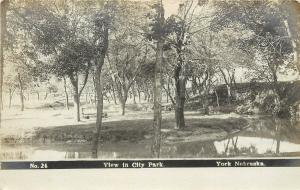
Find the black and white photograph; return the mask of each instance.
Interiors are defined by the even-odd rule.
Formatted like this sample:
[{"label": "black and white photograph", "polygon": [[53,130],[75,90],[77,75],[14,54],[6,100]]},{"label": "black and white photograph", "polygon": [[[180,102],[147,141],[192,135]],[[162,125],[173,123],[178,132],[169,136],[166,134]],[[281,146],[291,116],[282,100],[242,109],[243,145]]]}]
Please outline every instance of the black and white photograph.
[{"label": "black and white photograph", "polygon": [[[0,109],[0,161],[66,161],[87,160],[182,159],[180,160],[247,158],[296,158],[300,155],[300,3],[296,0],[109,0],[1,0]],[[159,163],[153,162],[153,167],[160,167]],[[47,167],[46,163],[38,167]]]}]

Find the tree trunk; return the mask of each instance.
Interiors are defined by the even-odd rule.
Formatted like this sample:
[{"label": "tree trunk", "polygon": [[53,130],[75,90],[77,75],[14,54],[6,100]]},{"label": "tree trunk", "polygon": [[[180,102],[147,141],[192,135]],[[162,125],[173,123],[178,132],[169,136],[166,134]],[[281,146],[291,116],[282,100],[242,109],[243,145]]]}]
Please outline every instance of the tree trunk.
[{"label": "tree trunk", "polygon": [[144,91],[144,101],[147,101],[148,95],[146,94],[149,94]]},{"label": "tree trunk", "polygon": [[175,117],[176,121],[176,129],[181,129],[185,127],[184,109],[185,99],[185,98],[180,97],[183,95],[176,95]]},{"label": "tree trunk", "polygon": [[141,102],[141,91],[137,88],[138,97],[139,101],[140,104]]},{"label": "tree trunk", "polygon": [[103,104],[103,87],[101,77],[102,64],[100,65],[98,64],[97,66],[95,79],[96,101],[97,108],[96,123],[96,132],[94,140],[93,156],[94,158],[97,157],[97,153],[99,141],[102,126],[102,122]]},{"label": "tree trunk", "polygon": [[37,100],[39,101],[40,99],[40,95],[38,91],[36,92],[37,96]]},{"label": "tree trunk", "polygon": [[21,107],[21,111],[24,111],[24,97],[23,86],[21,78],[20,73],[18,73],[18,78],[20,90],[20,95]]},{"label": "tree trunk", "polygon": [[133,103],[136,104],[137,104],[136,99],[136,94],[137,93],[133,92]]},{"label": "tree trunk", "polygon": [[[73,94],[74,110],[74,114],[76,117],[76,119],[79,123],[80,119],[80,99],[78,90],[78,86],[74,85],[73,86],[74,94]],[[78,85],[78,80],[77,83]]]},{"label": "tree trunk", "polygon": [[126,115],[125,114],[126,107],[125,109],[126,105],[126,104],[128,97],[128,91],[129,90],[125,89],[123,91],[123,97],[120,93],[119,96],[119,98],[121,106],[122,115]]},{"label": "tree trunk", "polygon": [[215,92],[217,104],[218,109],[220,106],[219,101],[219,97],[216,89]]},{"label": "tree trunk", "polygon": [[280,154],[280,145],[281,139],[280,141],[281,137],[280,133],[281,129],[281,123],[280,123],[281,121],[277,118],[275,118],[275,127],[276,135],[275,133],[276,137],[276,154]]},{"label": "tree trunk", "polygon": [[[4,70],[3,72],[4,64],[4,55],[3,53],[4,49],[4,45],[6,29],[6,15],[7,9],[9,2],[8,0],[2,0],[4,1],[0,1],[0,103],[1,109],[3,106],[3,97],[2,99],[3,93],[3,80]],[[0,127],[1,129],[2,113],[2,108],[0,111]]]},{"label": "tree trunk", "polygon": [[9,110],[11,108],[12,100],[14,92],[15,91],[10,88],[9,91]]},{"label": "tree trunk", "polygon": [[123,99],[121,102],[120,100],[122,112],[122,115],[125,115],[125,109],[126,103]]},{"label": "tree trunk", "polygon": [[157,45],[156,56],[155,71],[154,76],[153,91],[154,113],[153,129],[154,131],[152,149],[152,154],[155,158],[159,158],[160,154],[161,133],[162,110],[161,106],[162,96],[161,94],[162,90],[162,74],[163,54],[163,46],[164,42],[162,40],[158,40]]},{"label": "tree trunk", "polygon": [[197,85],[198,87],[197,82],[195,77],[192,77],[192,88],[191,86],[193,95],[194,97],[197,93]]},{"label": "tree trunk", "polygon": [[122,115],[125,115],[125,110],[126,104],[128,97],[129,88],[125,86],[118,86],[117,89],[118,97],[120,104],[121,111]]},{"label": "tree trunk", "polygon": [[80,98],[85,86],[87,82],[89,73],[90,65],[89,63],[89,67],[86,70],[83,84],[80,90],[79,89],[79,80],[78,73],[72,74],[69,75],[70,80],[73,87],[74,95],[73,94],[74,105],[74,109],[77,122],[78,121],[80,121]]},{"label": "tree trunk", "polygon": [[94,99],[94,104],[98,103],[95,101],[97,101],[96,98],[97,100],[96,96],[97,98],[96,85],[96,80],[95,73],[93,70],[92,75],[93,73],[92,79],[93,79],[94,93],[94,97],[93,95]]},{"label": "tree trunk", "polygon": [[115,92],[115,88],[113,84],[112,87],[112,91],[113,99],[116,106],[117,104],[117,102]]},{"label": "tree trunk", "polygon": [[166,96],[166,102],[169,103],[169,97],[167,93]]},{"label": "tree trunk", "polygon": [[108,39],[109,35],[108,30],[108,26],[104,25],[103,27],[102,40],[103,40],[101,46],[102,47],[97,59],[96,58],[95,64],[96,68],[95,79],[95,85],[96,97],[97,101],[96,102],[97,106],[96,125],[96,132],[94,140],[93,150],[94,150],[92,153],[94,158],[97,157],[97,153],[99,141],[99,139],[101,135],[102,122],[103,104],[103,85],[100,83],[102,82],[101,77],[102,66],[103,66],[108,47]]},{"label": "tree trunk", "polygon": [[46,100],[48,96],[48,91],[46,91],[46,93],[44,97],[44,100]]},{"label": "tree trunk", "polygon": [[177,129],[181,129],[185,127],[184,109],[185,101],[185,90],[186,92],[185,80],[186,80],[184,76],[180,76],[181,71],[181,67],[178,67],[176,70],[175,74],[176,90],[176,97],[175,116],[176,124],[175,128]]},{"label": "tree trunk", "polygon": [[137,92],[136,91],[136,84],[137,83],[133,82],[132,86],[131,90],[132,88],[133,102],[135,104],[137,104],[136,99]]},{"label": "tree trunk", "polygon": [[64,76],[63,78],[64,82],[64,86],[65,100],[65,106],[68,111],[69,109],[69,99],[67,89],[66,80]]},{"label": "tree trunk", "polygon": [[227,103],[230,104],[231,104],[231,89],[230,85],[226,85],[227,91]]}]

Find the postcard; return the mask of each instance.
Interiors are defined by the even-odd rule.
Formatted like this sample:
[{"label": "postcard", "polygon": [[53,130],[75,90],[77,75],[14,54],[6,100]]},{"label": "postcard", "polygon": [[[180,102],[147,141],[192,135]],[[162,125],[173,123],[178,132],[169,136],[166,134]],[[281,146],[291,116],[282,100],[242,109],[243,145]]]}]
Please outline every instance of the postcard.
[{"label": "postcard", "polygon": [[300,167],[300,2],[296,0],[275,0],[244,1],[208,0],[1,0],[0,107],[0,170],[25,170],[72,169],[125,170],[131,168],[153,168],[157,170],[197,168],[224,168],[226,172],[238,167],[254,167],[260,171],[272,167]]}]

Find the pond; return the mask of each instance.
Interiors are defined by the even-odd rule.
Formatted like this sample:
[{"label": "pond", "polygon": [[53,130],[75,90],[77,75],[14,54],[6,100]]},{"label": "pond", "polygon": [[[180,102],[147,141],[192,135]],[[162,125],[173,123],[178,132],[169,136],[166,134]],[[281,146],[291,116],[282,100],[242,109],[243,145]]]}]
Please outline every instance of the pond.
[{"label": "pond", "polygon": [[[179,142],[171,144],[162,143],[161,148],[161,158],[209,158],[232,157],[279,157],[300,156],[300,127],[299,123],[292,124],[286,120],[268,118],[260,119],[251,126],[237,133],[230,134],[225,138],[216,140],[192,142]],[[73,160],[83,160],[97,158],[100,159],[114,159],[151,158],[151,140],[146,140],[135,142],[115,142],[105,143],[98,146],[96,158],[92,144],[74,144],[62,143],[15,145],[0,145],[0,160]]]}]

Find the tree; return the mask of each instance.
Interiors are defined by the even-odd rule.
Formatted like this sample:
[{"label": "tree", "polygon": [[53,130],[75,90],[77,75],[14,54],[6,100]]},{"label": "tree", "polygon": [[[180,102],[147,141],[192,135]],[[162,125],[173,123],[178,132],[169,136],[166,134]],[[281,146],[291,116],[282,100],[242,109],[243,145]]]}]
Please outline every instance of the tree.
[{"label": "tree", "polygon": [[12,103],[12,99],[15,92],[17,88],[17,83],[14,76],[13,75],[9,75],[5,77],[4,80],[4,87],[7,91],[8,89],[9,99],[9,108],[11,108]]},{"label": "tree", "polygon": [[[97,147],[99,141],[102,123],[103,103],[103,86],[101,78],[102,68],[103,67],[105,58],[107,54],[109,42],[109,31],[112,27],[114,18],[116,1],[107,1],[103,6],[97,13],[93,15],[91,24],[94,26],[93,34],[96,43],[95,44],[96,50],[94,63],[95,71],[95,80],[96,100],[97,98],[96,104],[97,108],[96,121],[96,132],[94,142],[94,146]],[[97,156],[97,151],[93,154]],[[97,150],[97,148],[93,149]]]},{"label": "tree", "polygon": [[199,1],[187,0],[179,6],[178,14],[170,16],[166,21],[168,30],[171,34],[168,39],[168,44],[176,53],[176,63],[174,67],[175,91],[175,95],[176,103],[175,110],[176,128],[181,129],[185,127],[184,111],[184,107],[186,99],[186,90],[187,76],[188,64],[189,60],[187,57],[188,51],[189,53],[188,47],[190,44],[192,36],[200,32],[203,30],[202,21],[206,19],[208,16],[199,15],[195,16],[198,10],[196,9],[200,6],[205,6],[207,2],[205,1]]},{"label": "tree", "polygon": [[[276,98],[274,99],[276,107],[275,112],[280,111],[280,90],[278,84],[278,74],[283,71],[285,72],[293,70],[293,66],[291,64],[291,54],[295,51],[295,47],[289,31],[286,22],[286,18],[285,14],[282,14],[281,9],[282,4],[277,4],[271,1],[263,0],[264,1],[252,2],[247,2],[247,3],[239,1],[233,2],[220,2],[216,3],[221,7],[218,17],[216,17],[214,27],[217,30],[237,23],[245,29],[251,31],[249,38],[242,43],[240,47],[244,50],[249,49],[253,57],[255,57],[255,61],[249,64],[248,68],[251,72],[250,76],[257,81],[266,81],[271,85]],[[298,56],[294,54],[294,60]]]},{"label": "tree", "polygon": [[293,48],[293,61],[296,67],[297,67],[298,73],[300,72],[300,62],[299,64],[300,57],[300,53],[299,55],[300,50],[300,46],[299,35],[298,33],[300,25],[299,20],[299,12],[300,6],[299,2],[295,1],[290,1],[280,0],[282,1],[278,1],[278,6],[283,18],[284,25],[286,29],[288,35]]},{"label": "tree", "polygon": [[122,114],[123,116],[125,113],[125,107],[128,97],[128,95],[132,94],[134,99],[136,94],[134,87],[137,75],[140,73],[142,64],[146,62],[149,53],[149,49],[146,41],[142,32],[142,28],[144,28],[147,21],[143,13],[146,9],[143,5],[125,1],[118,4],[118,10],[116,13],[114,24],[114,29],[111,34],[110,45],[107,58],[108,62],[108,68],[117,93],[118,98],[121,106]]},{"label": "tree", "polygon": [[[30,39],[27,49],[34,49],[29,53],[33,56],[29,57],[36,62],[42,62],[44,69],[39,71],[47,74],[51,73],[59,77],[67,77],[69,78],[73,88],[73,94],[75,115],[76,120],[80,122],[80,97],[87,82],[92,59],[94,58],[95,52],[93,41],[85,37],[88,33],[88,29],[82,27],[87,24],[87,18],[82,18],[79,13],[84,10],[74,10],[69,7],[73,7],[67,1],[62,10],[56,10],[57,7],[50,6],[47,4],[37,3],[32,7],[23,7],[18,9],[14,9],[14,14],[18,20],[16,22]],[[83,76],[83,82],[80,88],[79,82],[80,76]],[[64,12],[62,15],[60,11]]]},{"label": "tree", "polygon": [[9,106],[11,106],[11,101],[13,94],[16,89],[18,89],[19,93],[20,101],[20,110],[24,112],[25,106],[25,95],[24,93],[32,83],[34,74],[33,76],[31,68],[31,63],[27,60],[26,59],[27,57],[22,55],[20,56],[18,52],[12,51],[7,51],[6,61],[9,63],[9,68],[6,69],[9,70],[11,74],[8,74],[5,78],[5,84],[11,86],[7,86],[9,90],[10,101]]},{"label": "tree", "polygon": [[165,39],[167,37],[168,33],[165,22],[164,11],[162,0],[153,5],[155,12],[153,17],[151,18],[152,22],[150,25],[150,32],[148,36],[149,40],[155,40],[156,44],[156,48],[155,50],[156,54],[156,58],[154,68],[153,90],[154,108],[154,116],[153,127],[154,133],[152,147],[152,153],[154,157],[159,157],[160,155],[161,128],[162,114],[161,102],[162,98],[162,93],[161,95],[162,87],[162,73],[163,55],[163,51]]},{"label": "tree", "polygon": [[1,115],[3,104],[3,97],[2,99],[3,91],[3,79],[4,71],[3,73],[4,63],[4,54],[3,54],[5,43],[6,24],[6,15],[8,7],[9,1],[10,0],[1,0],[0,3],[0,107],[1,105],[0,112],[0,128],[1,126],[1,119],[2,115]]},{"label": "tree", "polygon": [[140,42],[132,42],[127,43],[125,38],[129,39],[127,35],[124,39],[116,38],[116,42],[112,41],[111,46],[111,50],[112,52],[108,58],[109,67],[112,79],[116,88],[117,94],[121,105],[122,111],[122,115],[126,114],[125,113],[125,105],[128,98],[129,89],[133,86],[137,76],[140,72],[142,63],[146,61],[148,52],[148,48],[143,44],[139,46]]}]

